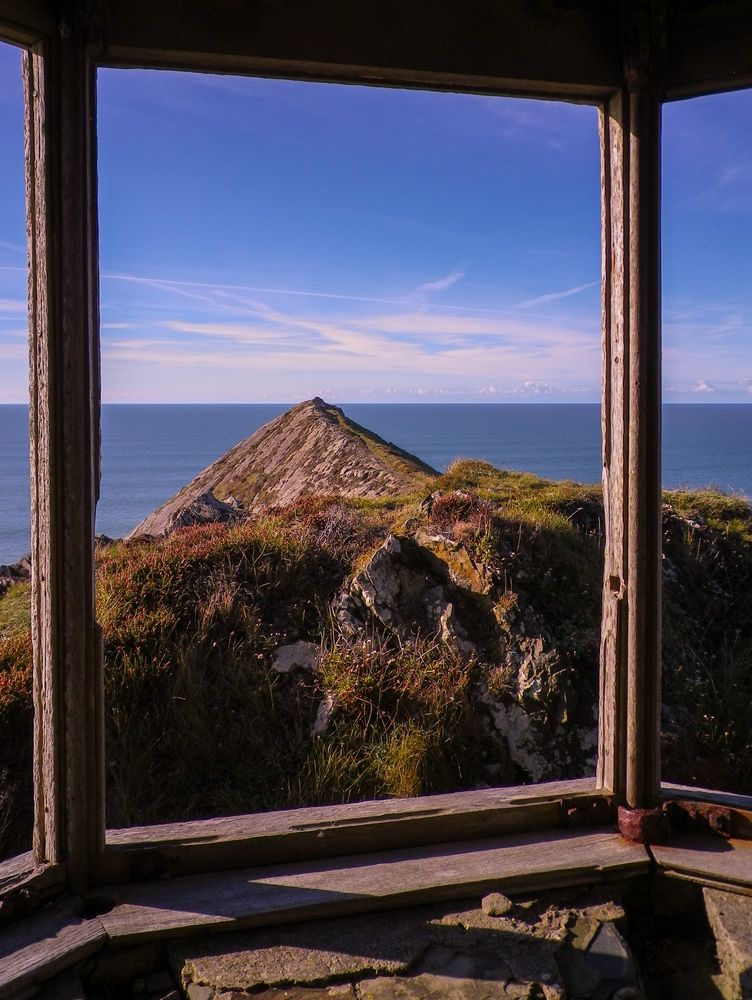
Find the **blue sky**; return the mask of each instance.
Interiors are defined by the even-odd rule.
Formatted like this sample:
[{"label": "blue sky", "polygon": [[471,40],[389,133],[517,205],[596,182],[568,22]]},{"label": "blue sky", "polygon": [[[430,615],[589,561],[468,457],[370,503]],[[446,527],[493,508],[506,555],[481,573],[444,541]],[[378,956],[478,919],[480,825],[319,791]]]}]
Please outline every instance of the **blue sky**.
[{"label": "blue sky", "polygon": [[[188,74],[106,70],[99,74],[99,148],[103,393],[106,401],[291,402],[318,394],[335,401],[595,401],[599,395],[600,355],[599,165],[596,109],[558,103]],[[664,380],[667,400],[752,400],[749,331],[752,315],[752,144],[744,132],[752,101],[745,92],[668,106],[664,116]],[[0,401],[22,401],[26,393],[25,297],[21,98],[18,51],[0,47]]]}]

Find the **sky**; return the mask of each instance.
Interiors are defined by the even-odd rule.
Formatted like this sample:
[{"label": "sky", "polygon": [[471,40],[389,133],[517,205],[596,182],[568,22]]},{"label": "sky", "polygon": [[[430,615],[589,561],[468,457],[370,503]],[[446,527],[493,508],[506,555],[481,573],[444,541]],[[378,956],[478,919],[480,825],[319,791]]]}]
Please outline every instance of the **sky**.
[{"label": "sky", "polygon": [[[596,109],[557,102],[140,70],[100,70],[98,80],[101,326],[103,399],[107,402],[294,402],[317,394],[334,402],[431,401],[595,402],[600,394],[600,182]],[[664,109],[663,266],[664,310],[664,388],[666,401],[752,401],[752,149],[749,92],[672,103]],[[22,402],[27,394],[22,105],[19,50],[0,46],[0,402]]]}]

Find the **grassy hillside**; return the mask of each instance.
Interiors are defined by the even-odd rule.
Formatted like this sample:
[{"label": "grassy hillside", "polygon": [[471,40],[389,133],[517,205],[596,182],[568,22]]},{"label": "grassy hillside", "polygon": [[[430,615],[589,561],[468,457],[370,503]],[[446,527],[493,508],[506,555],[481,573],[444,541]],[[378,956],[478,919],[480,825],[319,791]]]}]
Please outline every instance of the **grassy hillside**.
[{"label": "grassy hillside", "polygon": [[[545,717],[553,735],[583,732],[596,700],[603,534],[600,489],[497,470],[483,462],[460,462],[431,486],[439,494],[427,503],[425,494],[389,501],[308,498],[229,527],[217,525],[180,529],[164,539],[120,542],[98,551],[97,608],[105,636],[108,825],[114,826],[373,797],[402,795],[527,780],[519,764],[481,717],[479,694],[513,704],[517,669],[532,648],[556,660],[556,674],[567,689],[544,691],[540,698],[565,699]],[[674,780],[752,791],[750,706],[752,702],[752,512],[743,501],[711,492],[667,493],[664,517],[664,775]],[[330,614],[333,598],[390,532],[443,538],[470,557],[487,582],[488,600],[507,644],[504,657],[480,642],[475,652],[462,652],[428,633],[401,642],[382,630],[346,636]],[[31,818],[31,670],[27,584],[12,586],[0,602],[0,855],[27,847]],[[318,669],[280,674],[274,668],[274,650],[302,639],[321,649]],[[310,729],[325,695],[334,705],[324,735],[313,737]],[[571,757],[572,776],[583,772],[584,757]],[[517,699],[526,712],[541,708]]]}]

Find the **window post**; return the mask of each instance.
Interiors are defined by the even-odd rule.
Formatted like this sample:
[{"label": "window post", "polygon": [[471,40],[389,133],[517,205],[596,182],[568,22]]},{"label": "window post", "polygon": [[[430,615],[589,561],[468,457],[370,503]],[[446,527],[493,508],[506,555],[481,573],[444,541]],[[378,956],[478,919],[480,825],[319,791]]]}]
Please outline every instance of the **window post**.
[{"label": "window post", "polygon": [[632,22],[626,25],[626,84],[601,111],[603,218],[603,395],[604,502],[607,526],[601,668],[599,782],[634,808],[651,806],[660,788],[661,517],[660,180],[660,54],[664,39],[662,3],[635,9]]},{"label": "window post", "polygon": [[104,847],[102,723],[103,707],[100,644],[94,616],[94,519],[98,485],[98,330],[94,66],[80,26],[61,23],[60,31],[23,55],[26,115],[27,222],[29,246],[30,386],[35,744],[35,854],[38,862],[65,862],[70,887],[78,890],[86,884],[90,858]]},{"label": "window post", "polygon": [[640,808],[652,803],[660,788],[661,621],[662,557],[661,504],[661,292],[660,263],[660,100],[642,71],[636,69],[630,74],[629,97],[629,164],[630,242],[629,319],[630,362],[629,379],[630,407],[628,516],[629,548],[628,602],[629,606],[626,804]]},{"label": "window post", "polygon": [[601,156],[602,227],[602,430],[604,514],[606,527],[600,668],[598,785],[619,796],[623,795],[625,787],[627,676],[627,628],[628,531],[626,526],[628,470],[629,416],[628,372],[629,368],[629,301],[628,297],[629,143],[626,139],[624,124],[628,112],[625,93],[619,90],[599,112]]}]

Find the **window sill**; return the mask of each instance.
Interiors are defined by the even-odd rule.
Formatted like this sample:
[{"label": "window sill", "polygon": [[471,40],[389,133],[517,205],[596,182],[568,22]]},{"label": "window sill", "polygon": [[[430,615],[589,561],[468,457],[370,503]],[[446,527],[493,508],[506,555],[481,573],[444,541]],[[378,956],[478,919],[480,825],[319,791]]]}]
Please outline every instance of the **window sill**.
[{"label": "window sill", "polygon": [[94,882],[106,883],[238,868],[252,864],[285,862],[456,841],[560,827],[567,824],[567,809],[581,802],[583,806],[606,797],[593,777],[538,785],[495,788],[413,798],[383,800],[253,814],[107,831],[106,851],[94,861]]}]

